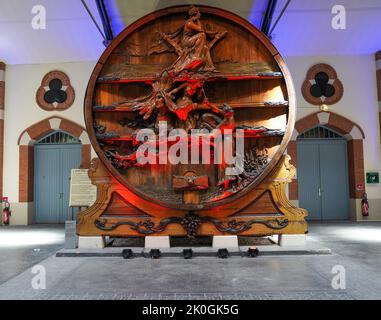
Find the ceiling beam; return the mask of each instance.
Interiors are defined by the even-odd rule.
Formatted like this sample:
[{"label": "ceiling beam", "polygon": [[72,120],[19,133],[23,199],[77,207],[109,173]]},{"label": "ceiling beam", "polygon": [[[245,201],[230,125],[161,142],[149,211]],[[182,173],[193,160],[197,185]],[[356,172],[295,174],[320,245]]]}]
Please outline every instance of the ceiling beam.
[{"label": "ceiling beam", "polygon": [[288,6],[291,1],[292,0],[287,0],[287,1],[280,13],[275,22],[268,35],[271,40],[271,36],[276,26],[283,15]]},{"label": "ceiling beam", "polygon": [[261,30],[264,34],[268,36],[272,20],[273,14],[274,13],[277,2],[277,0],[268,0],[266,8],[262,21],[261,26]]},{"label": "ceiling beam", "polygon": [[114,37],[107,9],[104,3],[104,0],[95,0],[99,14],[99,15],[101,19],[104,31],[105,39],[104,38],[103,44],[107,47],[109,43],[113,40]]},{"label": "ceiling beam", "polygon": [[106,39],[106,38],[102,30],[98,24],[95,18],[85,1],[86,0],[81,0],[82,3],[84,7],[88,13],[90,17],[95,25],[97,29],[102,36],[105,41]]}]

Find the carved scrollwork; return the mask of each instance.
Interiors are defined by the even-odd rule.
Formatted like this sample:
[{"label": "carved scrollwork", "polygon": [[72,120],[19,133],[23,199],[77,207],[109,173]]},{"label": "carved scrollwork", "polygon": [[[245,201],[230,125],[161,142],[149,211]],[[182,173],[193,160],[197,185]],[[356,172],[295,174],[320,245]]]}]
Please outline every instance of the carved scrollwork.
[{"label": "carved scrollwork", "polygon": [[157,226],[150,219],[142,221],[136,222],[126,220],[113,223],[109,223],[106,219],[99,219],[95,220],[95,226],[102,230],[109,231],[113,230],[122,225],[129,225],[133,231],[143,234],[150,234],[163,232],[169,224],[173,223],[180,224],[187,233],[187,236],[191,239],[195,238],[202,223],[212,223],[219,231],[228,233],[237,234],[249,230],[255,224],[261,224],[271,229],[276,230],[282,229],[288,226],[288,219],[281,219],[277,218],[273,220],[268,220],[254,219],[247,221],[238,221],[234,218],[226,223],[216,218],[208,216],[200,216],[192,212],[190,212],[183,217],[171,217],[161,220]]},{"label": "carved scrollwork", "polygon": [[148,234],[159,233],[165,230],[167,226],[171,223],[177,223],[181,224],[182,219],[179,217],[172,217],[161,220],[159,224],[155,228],[155,223],[149,219],[142,221],[137,222],[129,221],[119,221],[114,223],[110,223],[105,219],[96,219],[94,222],[95,226],[99,229],[107,231],[110,231],[124,225],[130,225],[131,229],[139,233],[144,234]]},{"label": "carved scrollwork", "polygon": [[285,228],[288,224],[288,219],[282,219],[266,220],[254,219],[247,221],[238,221],[235,219],[229,221],[225,224],[221,221],[215,218],[211,217],[204,217],[203,222],[209,222],[213,223],[218,230],[222,232],[232,233],[235,234],[243,232],[250,229],[254,224],[261,224],[271,229],[275,229],[276,230]]},{"label": "carved scrollwork", "polygon": [[296,173],[296,169],[290,162],[291,158],[290,156],[286,154],[284,157],[283,168],[277,178],[280,181],[291,182],[294,177],[295,177]]},{"label": "carved scrollwork", "polygon": [[93,158],[90,163],[89,174],[94,174],[96,171],[99,165],[99,158]]}]

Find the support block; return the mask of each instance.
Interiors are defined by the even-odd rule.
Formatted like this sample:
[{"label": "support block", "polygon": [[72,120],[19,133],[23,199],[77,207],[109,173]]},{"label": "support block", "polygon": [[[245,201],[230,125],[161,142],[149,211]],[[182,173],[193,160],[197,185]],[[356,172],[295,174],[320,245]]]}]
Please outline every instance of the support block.
[{"label": "support block", "polygon": [[145,239],[145,249],[165,249],[170,248],[170,241],[169,236],[146,236]]},{"label": "support block", "polygon": [[279,235],[279,243],[277,243],[281,246],[305,246],[306,244],[306,235],[304,234],[281,234],[283,235]]},{"label": "support block", "polygon": [[78,243],[78,248],[104,248],[105,246],[105,241],[103,236],[79,236]]},{"label": "support block", "polygon": [[76,233],[76,221],[74,220],[70,220],[65,222],[65,243],[64,248],[67,249],[76,249],[78,245],[78,237]]},{"label": "support block", "polygon": [[230,249],[228,248],[234,249],[238,249],[238,237],[235,235],[230,235],[228,236],[213,236],[213,248],[216,249],[225,248]]}]

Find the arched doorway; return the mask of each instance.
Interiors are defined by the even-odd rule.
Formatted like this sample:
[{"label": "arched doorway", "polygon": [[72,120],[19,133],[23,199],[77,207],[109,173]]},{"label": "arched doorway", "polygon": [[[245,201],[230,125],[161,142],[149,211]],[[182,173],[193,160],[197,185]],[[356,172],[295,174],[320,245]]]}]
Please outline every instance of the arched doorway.
[{"label": "arched doorway", "polygon": [[81,163],[81,141],[76,137],[62,131],[54,131],[36,142],[34,146],[34,185],[35,223],[63,223],[70,218],[69,198],[71,169],[79,168]]},{"label": "arched doorway", "polygon": [[361,209],[360,202],[365,191],[364,155],[363,154],[363,143],[365,136],[361,127],[349,119],[330,111],[320,111],[309,115],[296,121],[292,138],[287,148],[287,152],[291,157],[291,163],[297,167],[297,173],[296,177],[289,185],[289,199],[293,201],[295,205],[302,207],[300,200],[300,192],[305,192],[300,185],[300,178],[303,173],[298,169],[298,164],[304,162],[299,160],[300,154],[297,147],[297,138],[308,131],[311,135],[315,134],[309,130],[319,127],[324,127],[335,133],[341,137],[341,144],[346,141],[347,174],[349,205],[349,218],[353,220],[358,220],[361,215]]},{"label": "arched doorway", "polygon": [[19,203],[22,204],[27,212],[27,217],[28,223],[32,223],[35,219],[34,189],[35,161],[34,156],[35,154],[34,149],[36,143],[53,132],[60,131],[67,133],[74,137],[79,139],[81,143],[81,163],[80,167],[84,169],[89,168],[91,157],[91,145],[86,130],[78,124],[70,120],[57,116],[52,116],[52,117],[42,120],[25,129],[20,135],[18,139],[19,151]]},{"label": "arched doorway", "polygon": [[322,125],[319,125],[300,134],[297,139],[297,149],[298,157],[297,161],[299,190],[299,205],[309,211],[308,220],[345,220],[349,219],[348,163],[347,158],[347,140],[339,133]]}]

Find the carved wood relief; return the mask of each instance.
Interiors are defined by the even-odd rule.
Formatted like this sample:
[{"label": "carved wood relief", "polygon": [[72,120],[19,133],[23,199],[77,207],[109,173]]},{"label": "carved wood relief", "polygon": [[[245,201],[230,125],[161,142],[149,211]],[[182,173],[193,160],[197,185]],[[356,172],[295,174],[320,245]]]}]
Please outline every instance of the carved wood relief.
[{"label": "carved wood relief", "polygon": [[[295,99],[290,75],[280,55],[266,37],[248,22],[230,12],[210,7],[179,6],[161,10],[140,19],[125,29],[110,45],[100,59],[90,79],[85,100],[85,117],[90,139],[100,161],[94,161],[90,177],[98,187],[98,201],[79,216],[78,233],[82,235],[106,235],[187,234],[190,238],[200,234],[251,234],[302,233],[306,231],[305,210],[293,207],[287,200],[285,189],[295,171],[289,163],[289,157],[283,155],[293,129],[295,113]],[[162,135],[168,136],[181,130],[188,161],[160,163],[162,156],[170,158],[171,148],[177,145],[178,139],[161,141]],[[215,160],[219,141],[225,142],[229,140],[234,148],[235,161],[242,160],[240,167],[230,163],[225,155],[218,164]],[[197,162],[201,156],[194,150],[202,150],[206,145],[212,152],[207,163]],[[142,146],[155,151],[147,164],[140,161],[146,154],[139,151]],[[150,130],[151,136],[141,139],[141,131]],[[193,136],[194,130],[202,131],[202,136]],[[242,141],[242,153],[237,151]]]}]

